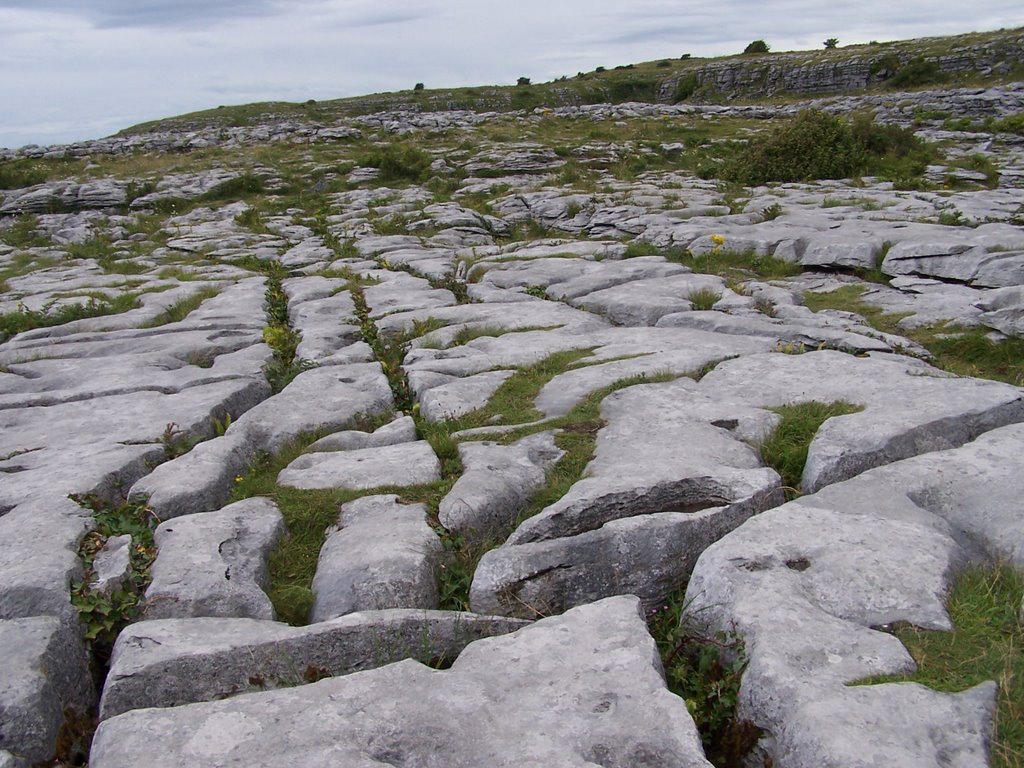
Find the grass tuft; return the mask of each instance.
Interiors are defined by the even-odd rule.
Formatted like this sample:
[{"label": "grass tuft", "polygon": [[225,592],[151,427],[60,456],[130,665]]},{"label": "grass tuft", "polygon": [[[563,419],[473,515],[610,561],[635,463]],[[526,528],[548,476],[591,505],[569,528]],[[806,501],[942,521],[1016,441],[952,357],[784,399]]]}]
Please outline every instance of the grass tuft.
[{"label": "grass tuft", "polygon": [[948,608],[955,631],[949,632],[923,630],[907,624],[896,625],[895,634],[908,649],[918,666],[917,672],[904,676],[871,678],[857,684],[873,684],[887,682],[915,682],[943,692],[959,692],[991,679],[998,684],[997,720],[991,751],[993,768],[1021,768],[1024,764],[1024,627],[1020,614],[1024,593],[1024,572],[1003,563],[990,566],[971,566],[958,576],[949,597]]},{"label": "grass tuft", "polygon": [[770,409],[782,416],[782,421],[776,429],[764,439],[760,447],[762,460],[780,474],[783,484],[791,495],[799,495],[801,479],[806,462],[809,446],[820,427],[827,419],[862,411],[863,407],[841,401],[827,403],[811,401]]}]

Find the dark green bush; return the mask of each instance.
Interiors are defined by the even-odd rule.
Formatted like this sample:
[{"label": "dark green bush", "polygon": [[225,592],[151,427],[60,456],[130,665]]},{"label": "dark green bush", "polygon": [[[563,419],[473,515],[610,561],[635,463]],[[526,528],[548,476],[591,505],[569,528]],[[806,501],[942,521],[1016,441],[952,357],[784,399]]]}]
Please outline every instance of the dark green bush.
[{"label": "dark green bush", "polygon": [[876,124],[866,115],[856,117],[852,124],[842,119],[819,111],[808,110],[800,113],[793,119],[763,135],[752,138],[746,146],[717,170],[721,178],[748,185],[756,185],[771,182],[792,182],[821,179],[835,179],[867,174],[903,181],[919,176],[936,151],[922,142],[909,130],[897,126]]},{"label": "dark green bush", "polygon": [[673,101],[678,102],[688,99],[697,89],[699,85],[696,73],[693,73],[681,78],[677,83],[674,94]]},{"label": "dark green bush", "polygon": [[743,150],[723,167],[721,174],[726,179],[749,185],[763,184],[771,181],[792,182],[814,179],[828,179],[843,178],[853,175],[864,162],[849,125],[843,120],[818,111],[807,110],[800,113],[791,121],[773,130],[766,136],[753,138]]},{"label": "dark green bush", "polygon": [[758,39],[751,42],[743,51],[744,54],[764,54],[769,52],[770,48],[768,44],[763,40]]},{"label": "dark green bush", "polygon": [[609,98],[612,103],[631,101],[654,101],[657,93],[658,81],[653,79],[649,80],[642,79],[612,81],[609,86]]},{"label": "dark green bush", "polygon": [[380,179],[384,181],[407,180],[417,182],[425,180],[428,175],[431,162],[430,156],[416,146],[402,144],[392,144],[385,147],[378,149],[364,157],[361,162],[364,165],[376,168],[380,171]]},{"label": "dark green bush", "polygon": [[205,201],[237,200],[251,194],[257,194],[264,191],[263,179],[250,173],[246,173],[218,184],[203,195],[201,199]]},{"label": "dark green bush", "polygon": [[46,180],[46,173],[41,169],[28,160],[23,159],[4,162],[0,163],[0,189],[18,189],[42,183]]},{"label": "dark green bush", "polygon": [[922,58],[916,58],[897,70],[894,75],[884,82],[887,88],[903,88],[916,87],[945,82],[949,77],[943,73],[936,62]]}]

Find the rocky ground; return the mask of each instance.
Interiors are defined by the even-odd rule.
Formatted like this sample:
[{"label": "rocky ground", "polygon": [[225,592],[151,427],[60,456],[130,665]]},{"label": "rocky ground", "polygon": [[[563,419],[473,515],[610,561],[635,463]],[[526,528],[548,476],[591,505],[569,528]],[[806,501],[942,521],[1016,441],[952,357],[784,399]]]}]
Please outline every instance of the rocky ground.
[{"label": "rocky ground", "polygon": [[[324,125],[291,121],[184,134],[167,131],[6,155],[27,183],[0,190],[0,588],[0,767],[83,762],[93,714],[99,722],[87,762],[96,768],[145,765],[698,766],[717,758],[702,704],[669,690],[679,615],[689,637],[743,671],[730,721],[747,723],[752,764],[782,766],[987,766],[998,693],[995,681],[947,694],[910,682],[849,683],[915,669],[894,626],[953,629],[945,598],[964,568],[997,560],[1024,568],[1024,360],[1024,138],[984,125],[1021,111],[1024,86],[827,100],[811,105],[912,126],[943,153],[911,187],[875,178],[740,187],[697,174],[699,159],[808,105],[697,108],[633,104],[513,113],[377,114]],[[793,477],[774,462],[764,446],[807,403],[831,405]],[[996,367],[958,350],[965,345],[1005,357]]]}]

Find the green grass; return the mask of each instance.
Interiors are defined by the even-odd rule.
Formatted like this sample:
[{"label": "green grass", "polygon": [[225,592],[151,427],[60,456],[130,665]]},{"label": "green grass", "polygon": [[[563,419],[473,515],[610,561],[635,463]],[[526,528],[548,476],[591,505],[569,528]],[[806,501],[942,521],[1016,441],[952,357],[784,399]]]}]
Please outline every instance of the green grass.
[{"label": "green grass", "polygon": [[868,324],[882,332],[902,335],[922,345],[933,355],[931,363],[937,367],[958,375],[992,379],[1024,387],[1024,339],[1014,337],[995,342],[986,337],[990,330],[983,328],[963,328],[944,324],[906,329],[900,328],[897,323],[911,313],[891,314],[862,300],[867,287],[862,285],[849,285],[827,293],[807,292],[804,297],[804,304],[813,311],[832,309],[857,313],[863,316]]},{"label": "green grass", "polygon": [[[396,493],[406,502],[414,501],[437,505],[450,486],[448,481],[413,488],[397,486],[362,491],[340,490],[303,490],[278,486],[276,480],[280,471],[302,454],[308,446],[323,435],[316,433],[296,440],[273,457],[263,457],[255,463],[248,473],[237,478],[231,501],[257,496],[268,497],[279,506],[287,526],[287,534],[269,558],[270,582],[268,593],[279,620],[297,626],[306,624],[313,598],[311,587],[320,551],[325,540],[327,528],[337,522],[342,504],[372,493]],[[371,429],[379,423],[378,419],[358,427]]]},{"label": "green grass", "polygon": [[685,255],[681,256],[673,256],[671,260],[689,267],[695,272],[717,275],[724,278],[741,280],[753,278],[770,279],[780,279],[797,275],[802,272],[802,267],[798,264],[778,259],[768,255],[758,255],[752,251],[743,252],[733,251],[725,247],[700,256]]},{"label": "green grass", "polygon": [[220,289],[210,285],[174,303],[150,321],[146,323],[143,327],[156,327],[182,321],[205,301],[219,294]]},{"label": "green grass", "polygon": [[857,684],[872,684],[886,682],[916,682],[939,691],[959,692],[991,679],[999,684],[997,720],[991,752],[993,768],[1022,768],[1024,764],[1024,628],[1019,615],[1024,597],[1024,573],[1006,564],[991,566],[973,566],[958,575],[949,597],[948,608],[954,627],[952,632],[928,631],[905,624],[897,625],[895,633],[908,649],[918,666],[917,671],[905,676],[872,678]]},{"label": "green grass", "polygon": [[686,296],[687,300],[691,302],[693,310],[700,311],[712,310],[714,306],[722,297],[721,292],[708,288],[695,290]]},{"label": "green grass", "polygon": [[863,407],[841,401],[827,403],[810,401],[770,409],[782,417],[781,423],[760,445],[762,461],[780,474],[783,485],[792,496],[799,495],[801,480],[807,458],[809,446],[820,427],[827,419],[861,411]]},{"label": "green grass", "polygon": [[126,292],[116,297],[108,299],[90,297],[87,302],[67,304],[57,307],[45,307],[40,310],[21,309],[17,311],[0,314],[0,343],[21,332],[38,328],[58,326],[77,320],[122,313],[138,306],[138,293]]},{"label": "green grass", "polygon": [[4,229],[0,230],[0,241],[16,248],[42,247],[52,245],[48,238],[43,235],[38,229],[38,220],[36,216],[31,214],[22,214],[16,218],[13,224]]}]

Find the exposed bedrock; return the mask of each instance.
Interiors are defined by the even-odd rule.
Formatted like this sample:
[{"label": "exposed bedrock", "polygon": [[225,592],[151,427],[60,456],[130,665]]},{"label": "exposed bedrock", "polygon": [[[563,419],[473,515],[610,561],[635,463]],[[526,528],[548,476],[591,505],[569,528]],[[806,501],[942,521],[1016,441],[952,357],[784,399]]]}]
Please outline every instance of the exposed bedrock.
[{"label": "exposed bedrock", "polygon": [[100,719],[106,719],[130,710],[216,700],[246,692],[293,686],[373,668],[409,658],[432,664],[451,663],[466,645],[481,638],[511,632],[529,624],[523,620],[455,612],[414,609],[393,609],[355,613],[303,627],[249,619],[199,618],[137,622],[122,633],[116,644],[100,707]]},{"label": "exposed bedrock", "polygon": [[684,702],[666,690],[656,649],[646,629],[637,598],[618,597],[580,608],[501,637],[477,641],[465,648],[448,671],[431,670],[412,660],[292,689],[240,695],[227,700],[165,709],[140,709],[103,721],[96,735],[89,764],[98,768],[136,766],[159,753],[162,766],[227,765],[371,765],[387,763],[459,766],[583,765],[709,767]]},{"label": "exposed bedrock", "polygon": [[155,531],[155,544],[159,552],[151,570],[152,581],[145,593],[144,615],[150,619],[210,616],[274,619],[274,609],[264,591],[269,581],[266,559],[284,532],[284,521],[275,504],[267,499],[257,497],[236,502],[217,511],[182,516],[163,522]]},{"label": "exposed bedrock", "polygon": [[343,505],[336,527],[329,530],[320,554],[312,585],[313,601],[310,618],[315,623],[357,611],[403,608],[433,609],[438,607],[438,577],[442,547],[440,539],[427,523],[425,504],[402,504],[394,494],[365,497]]},{"label": "exposed bedrock", "polygon": [[761,748],[778,763],[796,766],[936,765],[987,765],[987,745],[996,685],[988,683],[960,694],[941,694],[916,685],[847,686],[865,677],[913,671],[915,664],[901,643],[885,629],[900,620],[925,628],[951,629],[944,602],[954,574],[973,557],[1011,557],[1020,563],[1024,542],[1017,500],[1024,491],[1024,465],[1018,450],[1024,427],[1015,424],[989,433],[966,445],[889,464],[757,516],[709,547],[697,562],[686,594],[688,620],[708,631],[734,631],[742,638],[749,660],[741,688],[740,715],[767,731]]},{"label": "exposed bedrock", "polygon": [[864,408],[861,412],[829,419],[819,430],[810,446],[802,481],[803,492],[812,492],[876,466],[923,453],[958,446],[996,427],[1024,420],[1024,393],[1017,387],[992,381],[955,377],[920,361],[902,356],[872,354],[862,358],[828,350],[796,355],[752,355],[723,362],[701,380],[701,390],[716,400],[765,408],[810,401],[846,401]]},{"label": "exposed bedrock", "polygon": [[782,502],[779,475],[762,465],[755,449],[744,442],[769,431],[779,417],[760,409],[726,406],[702,399],[697,382],[682,379],[664,384],[640,385],[613,393],[602,402],[601,414],[608,424],[599,433],[594,460],[565,497],[522,524],[505,545],[485,554],[477,569],[471,591],[473,610],[526,617],[549,614],[611,594],[636,593],[650,607],[684,582],[701,550],[755,512]]}]

